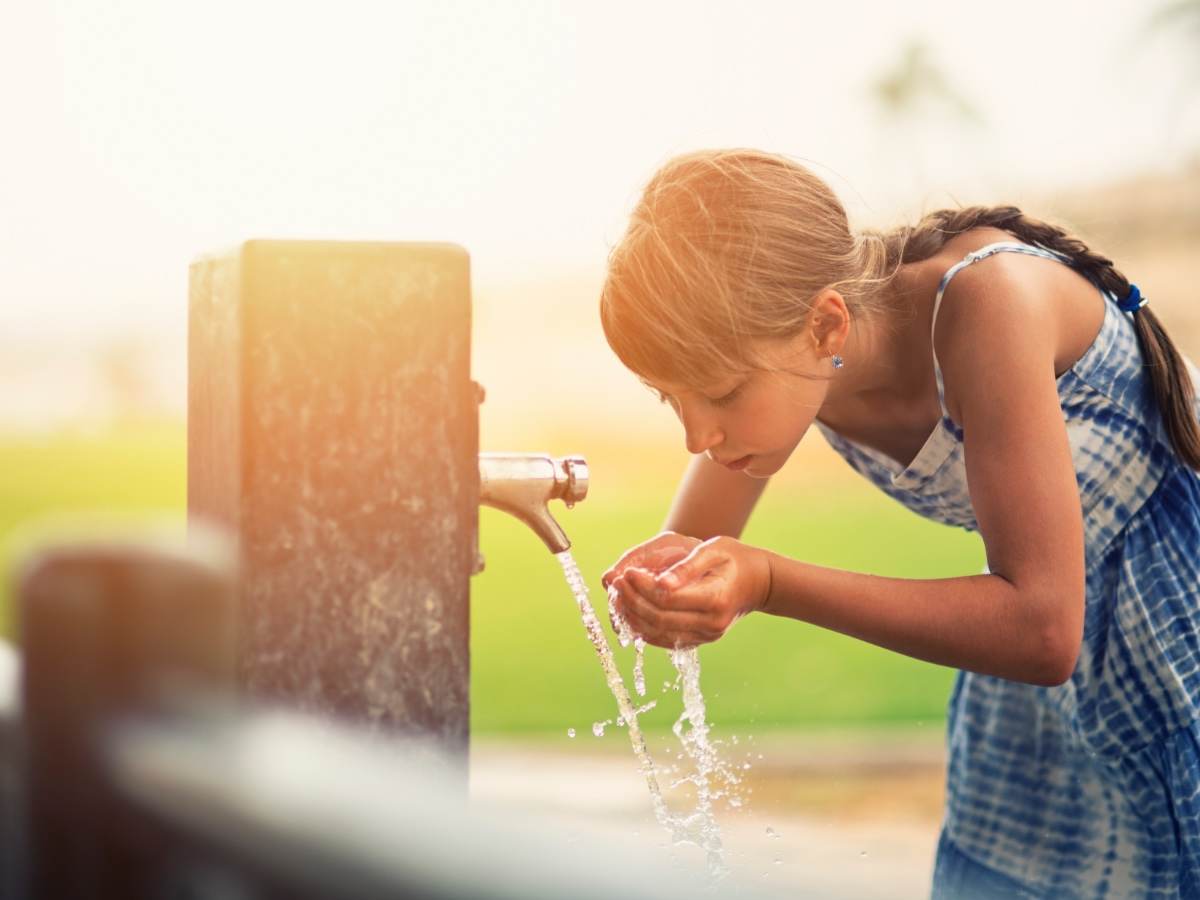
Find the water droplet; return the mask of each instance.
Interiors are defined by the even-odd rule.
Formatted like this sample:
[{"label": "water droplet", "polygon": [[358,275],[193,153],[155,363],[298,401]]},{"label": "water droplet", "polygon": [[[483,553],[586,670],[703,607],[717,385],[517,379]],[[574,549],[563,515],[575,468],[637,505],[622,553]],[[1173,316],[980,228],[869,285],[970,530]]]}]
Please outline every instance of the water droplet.
[{"label": "water droplet", "polygon": [[592,730],[595,737],[602,737],[605,732],[605,727],[609,724],[608,720],[604,722],[599,722],[593,723]]},{"label": "water droplet", "polygon": [[766,829],[766,836],[773,838],[777,838],[780,836],[773,827],[769,826]]},{"label": "water droplet", "polygon": [[859,852],[861,853],[859,854],[860,858],[865,858],[868,856],[867,851],[864,850]]},{"label": "water droplet", "polygon": [[574,728],[567,728],[567,734],[569,738],[573,738],[576,736],[576,732]]},{"label": "water droplet", "polygon": [[779,866],[783,864],[783,860],[780,858],[775,858],[773,862],[774,862],[775,865]]}]

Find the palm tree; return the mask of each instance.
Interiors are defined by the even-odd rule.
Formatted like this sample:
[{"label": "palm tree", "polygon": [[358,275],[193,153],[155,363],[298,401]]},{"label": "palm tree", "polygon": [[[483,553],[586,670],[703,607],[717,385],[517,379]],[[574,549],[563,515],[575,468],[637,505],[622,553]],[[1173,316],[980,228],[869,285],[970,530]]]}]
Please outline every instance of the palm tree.
[{"label": "palm tree", "polygon": [[1170,0],[1155,11],[1147,20],[1147,26],[1151,31],[1178,27],[1189,33],[1190,40],[1200,45],[1200,0]]},{"label": "palm tree", "polygon": [[868,94],[878,116],[880,129],[880,166],[891,170],[890,177],[895,179],[894,198],[908,204],[915,196],[924,199],[932,192],[943,188],[943,169],[948,147],[952,155],[961,143],[963,127],[974,129],[983,124],[983,117],[973,103],[960,92],[938,64],[923,39],[913,38],[901,47],[898,58],[881,72],[869,85]]},{"label": "palm tree", "polygon": [[902,48],[899,60],[874,81],[870,90],[878,109],[885,118],[903,120],[915,119],[928,112],[944,112],[959,123],[979,124],[983,120],[976,108],[954,88],[933,59],[928,48],[921,39],[912,39]]},{"label": "palm tree", "polygon": [[[1162,34],[1184,45],[1185,56],[1190,60],[1193,68],[1190,80],[1200,82],[1200,0],[1169,0],[1160,6],[1145,20],[1143,31],[1147,37]],[[1181,122],[1190,108],[1195,106],[1196,94],[1191,83],[1181,85],[1173,103],[1171,116],[1173,123]]]},{"label": "palm tree", "polygon": [[1191,60],[1198,76],[1200,76],[1200,21],[1200,0],[1168,0],[1146,19],[1145,30],[1148,34],[1167,33],[1171,37],[1184,43],[1187,55]]}]

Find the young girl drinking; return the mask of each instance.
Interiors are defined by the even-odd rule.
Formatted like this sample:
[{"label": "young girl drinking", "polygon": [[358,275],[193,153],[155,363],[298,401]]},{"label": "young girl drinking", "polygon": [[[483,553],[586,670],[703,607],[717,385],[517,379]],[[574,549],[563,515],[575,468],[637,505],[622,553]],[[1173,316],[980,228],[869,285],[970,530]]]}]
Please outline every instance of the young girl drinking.
[{"label": "young girl drinking", "polygon": [[[1065,231],[1006,206],[940,210],[892,232],[852,231],[840,201],[811,171],[777,154],[737,150],[693,153],[672,159],[651,179],[610,261],[600,304],[605,335],[621,361],[674,408],[694,455],[661,534],[628,551],[603,577],[619,611],[647,641],[666,648],[715,641],[741,616],[761,612],[803,620],[913,657],[960,669],[948,707],[948,797],[934,872],[934,897],[1200,896],[1200,410],[1193,390],[1197,369],[1179,354],[1138,291],[1108,260]],[[814,422],[831,446],[876,486],[922,516],[980,532],[988,558],[985,574],[933,580],[886,578],[819,567],[737,541],[761,490]]]}]

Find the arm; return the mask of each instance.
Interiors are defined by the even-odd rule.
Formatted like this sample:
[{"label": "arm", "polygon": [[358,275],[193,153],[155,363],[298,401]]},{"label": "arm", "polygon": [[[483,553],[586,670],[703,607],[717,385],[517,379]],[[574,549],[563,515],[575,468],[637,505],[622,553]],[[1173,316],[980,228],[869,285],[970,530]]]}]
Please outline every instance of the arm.
[{"label": "arm", "polygon": [[1084,597],[1083,517],[1054,377],[1055,330],[1045,308],[1055,298],[1040,296],[1036,284],[1013,283],[1012,276],[994,271],[990,280],[965,279],[954,305],[939,318],[937,348],[947,383],[956,389],[950,411],[964,427],[967,475],[972,502],[987,552],[990,574],[930,580],[884,578],[823,568],[752,548],[726,537],[706,542],[656,579],[635,570],[621,587],[621,609],[631,608],[630,623],[648,630],[648,640],[670,646],[679,635],[690,641],[714,640],[742,615],[756,608],[816,624],[917,658],[1034,684],[1051,685],[1064,682],[1073,670],[1081,640]]},{"label": "arm", "polygon": [[936,345],[948,389],[947,406],[964,431],[966,471],[972,503],[987,552],[990,574],[933,580],[881,578],[826,569],[771,555],[772,587],[764,610],[801,619],[928,661],[1040,685],[1060,684],[1071,676],[1081,639],[1084,598],[1082,515],[1072,460],[1055,383],[1056,319],[1047,307],[1055,298],[995,264],[953,284],[959,291],[938,321]]},{"label": "arm", "polygon": [[684,475],[665,522],[664,529],[704,540],[720,535],[739,537],[767,483],[767,479],[756,479],[726,468],[712,461],[704,454],[697,454],[691,461]]},{"label": "arm", "polygon": [[773,587],[762,611],[797,618],[921,660],[1043,686],[1060,684],[1070,676],[1075,657],[1068,659],[1058,630],[1043,625],[1016,585],[995,574],[932,580],[886,578],[819,567],[769,553]]}]

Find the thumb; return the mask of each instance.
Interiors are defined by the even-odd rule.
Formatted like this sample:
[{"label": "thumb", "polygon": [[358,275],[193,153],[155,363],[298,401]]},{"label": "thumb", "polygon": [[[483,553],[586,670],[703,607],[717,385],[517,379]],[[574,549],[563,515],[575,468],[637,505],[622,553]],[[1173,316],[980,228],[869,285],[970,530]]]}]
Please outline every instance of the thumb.
[{"label": "thumb", "polygon": [[723,553],[710,542],[705,542],[698,545],[686,556],[656,576],[656,583],[662,588],[672,591],[684,586],[700,578],[717,565]]}]

